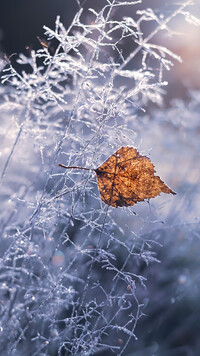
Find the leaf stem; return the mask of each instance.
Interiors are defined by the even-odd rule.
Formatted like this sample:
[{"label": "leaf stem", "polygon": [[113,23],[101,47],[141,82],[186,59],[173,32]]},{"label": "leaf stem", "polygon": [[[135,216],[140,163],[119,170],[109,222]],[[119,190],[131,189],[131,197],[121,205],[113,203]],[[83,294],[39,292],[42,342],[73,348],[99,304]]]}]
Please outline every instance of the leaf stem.
[{"label": "leaf stem", "polygon": [[88,171],[93,170],[93,171],[96,170],[92,168],[88,168],[79,166],[67,166],[59,163],[58,166],[68,169],[75,169],[88,170]]}]

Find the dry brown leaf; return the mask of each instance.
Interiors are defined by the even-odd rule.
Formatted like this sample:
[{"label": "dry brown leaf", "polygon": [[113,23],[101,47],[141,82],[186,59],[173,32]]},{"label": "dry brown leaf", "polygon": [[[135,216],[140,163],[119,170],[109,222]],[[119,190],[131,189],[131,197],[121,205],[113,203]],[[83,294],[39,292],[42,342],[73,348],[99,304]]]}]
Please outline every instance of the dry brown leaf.
[{"label": "dry brown leaf", "polygon": [[134,147],[121,147],[99,167],[95,171],[97,175],[98,183],[101,199],[107,204],[114,207],[131,206],[138,202],[155,197],[162,192],[176,194],[168,187],[164,183],[159,176],[154,176],[154,166],[148,157],[140,155],[139,153]]},{"label": "dry brown leaf", "polygon": [[[146,199],[154,198],[162,192],[169,194],[177,194],[166,186],[159,176],[155,176],[154,166],[150,160],[150,159],[145,156],[140,155],[136,148],[130,147],[122,147],[118,150],[104,162],[101,166],[94,170],[97,176],[98,183],[101,199],[107,204],[114,207],[131,206],[138,202],[143,201]],[[90,170],[89,168],[79,167],[80,166],[70,167],[60,164],[58,165],[65,168],[70,168]]]}]

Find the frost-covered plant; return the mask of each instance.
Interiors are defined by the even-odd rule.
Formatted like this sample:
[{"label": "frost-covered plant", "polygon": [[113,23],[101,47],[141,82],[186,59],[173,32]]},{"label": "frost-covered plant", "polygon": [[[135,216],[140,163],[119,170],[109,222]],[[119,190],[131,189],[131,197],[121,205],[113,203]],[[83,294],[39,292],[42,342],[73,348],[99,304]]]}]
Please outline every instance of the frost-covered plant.
[{"label": "frost-covered plant", "polygon": [[[189,21],[198,22],[187,10],[192,1],[187,1],[180,5],[175,2],[167,16],[149,9],[139,8],[141,1],[128,1],[107,0],[105,5],[99,13],[90,8],[89,24],[81,20],[82,10],[77,13],[69,29],[65,29],[58,16],[54,30],[44,27],[49,46],[44,41],[42,49],[36,52],[32,50],[30,56],[21,55],[17,61],[23,66],[29,64],[29,72],[18,73],[10,63],[4,70],[2,81],[10,84],[1,88],[1,171],[1,255],[0,266],[1,290],[0,353],[11,355],[99,355],[106,352],[121,355],[134,348],[134,342],[137,338],[136,326],[143,313],[143,300],[147,273],[144,267],[159,262],[154,251],[159,243],[154,231],[167,231],[167,223],[172,224],[174,198],[161,196],[150,205],[146,203],[130,208],[110,208],[100,200],[96,179],[92,171],[72,170],[63,173],[58,163],[96,168],[111,154],[124,145],[136,146],[147,155],[152,146],[156,145],[158,173],[164,172],[168,182],[177,187],[175,171],[172,175],[173,154],[160,154],[166,143],[166,121],[170,128],[172,119],[164,121],[156,116],[156,121],[151,120],[146,112],[151,103],[161,105],[165,86],[164,69],[169,70],[175,60],[182,60],[163,45],[155,44],[153,39],[160,32],[171,34],[170,23],[177,16],[183,16]],[[120,19],[114,16],[115,10],[122,10],[130,14]],[[130,48],[126,56],[122,53],[121,45],[128,40]],[[149,129],[151,133],[144,146],[141,138]],[[152,31],[147,31],[149,21],[152,25]],[[158,133],[159,138],[155,141],[153,135]]]}]

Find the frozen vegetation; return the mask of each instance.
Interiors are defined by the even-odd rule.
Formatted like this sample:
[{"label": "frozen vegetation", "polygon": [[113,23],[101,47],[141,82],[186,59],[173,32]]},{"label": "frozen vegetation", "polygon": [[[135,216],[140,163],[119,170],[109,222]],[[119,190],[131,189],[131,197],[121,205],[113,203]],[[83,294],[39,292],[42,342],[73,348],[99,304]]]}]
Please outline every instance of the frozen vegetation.
[{"label": "frozen vegetation", "polygon": [[[191,1],[173,2],[155,11],[150,8],[144,8],[141,1],[127,1],[107,0],[105,5],[99,13],[91,9],[88,17],[80,10],[73,20],[70,27],[66,30],[58,17],[53,30],[44,26],[46,42],[42,41],[40,50],[20,55],[17,61],[22,67],[22,71],[16,71],[9,58],[2,59],[2,84],[0,90],[1,127],[0,136],[1,197],[0,212],[0,355],[64,356],[77,355],[197,355],[200,348],[199,327],[199,217],[200,200],[199,173],[200,91],[191,91],[187,103],[177,99],[167,108],[162,104],[167,92],[168,74],[172,66],[182,59],[165,46],[165,38],[176,35],[171,27],[177,17],[197,27],[200,22],[192,10]],[[177,196],[163,194],[152,200],[136,204],[132,207],[112,208],[101,201],[94,172],[79,170],[63,170],[58,164],[96,168],[121,146],[132,146],[151,159],[159,176],[176,192]],[[174,316],[179,322],[173,330]]]}]

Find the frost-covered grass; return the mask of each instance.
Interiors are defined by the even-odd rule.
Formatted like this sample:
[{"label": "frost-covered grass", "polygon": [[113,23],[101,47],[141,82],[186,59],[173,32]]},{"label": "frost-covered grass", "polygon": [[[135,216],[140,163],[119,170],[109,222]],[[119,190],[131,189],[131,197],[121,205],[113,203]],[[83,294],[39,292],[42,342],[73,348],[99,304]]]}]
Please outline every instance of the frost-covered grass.
[{"label": "frost-covered grass", "polygon": [[[159,306],[164,305],[169,312],[171,299],[183,294],[180,290],[197,284],[198,277],[194,260],[192,279],[188,267],[182,268],[182,263],[172,269],[169,261],[177,261],[195,246],[199,246],[199,225],[198,214],[200,203],[198,180],[199,176],[199,92],[192,92],[190,103],[176,101],[171,109],[162,109],[163,96],[167,88],[167,72],[180,57],[161,44],[153,41],[160,32],[172,36],[171,24],[177,16],[182,16],[188,21],[198,26],[198,19],[189,14],[191,1],[171,4],[167,12],[140,9],[141,1],[107,1],[106,6],[98,13],[91,9],[89,20],[82,23],[82,11],[78,12],[69,29],[65,29],[57,17],[54,31],[44,26],[46,39],[55,45],[44,46],[37,52],[32,50],[29,56],[21,55],[17,61],[23,66],[29,64],[29,71],[16,72],[8,58],[1,82],[9,84],[1,87],[1,172],[0,307],[0,355],[130,355],[139,349],[140,355],[152,354],[155,350],[148,349],[154,340],[148,341],[149,330],[140,327],[154,310],[160,313]],[[178,191],[178,196],[161,195],[150,202],[140,203],[131,208],[114,208],[106,206],[100,199],[95,175],[92,171],[70,170],[65,171],[58,167],[58,163],[96,168],[122,145],[136,146],[141,153],[150,156],[159,174],[172,189]],[[158,326],[157,320],[149,317],[152,333]],[[128,40],[129,46],[125,56],[121,47]],[[125,17],[114,16],[116,9],[118,15],[122,12]],[[170,342],[164,348],[159,355],[163,355]],[[165,312],[161,320],[166,320]]]}]

